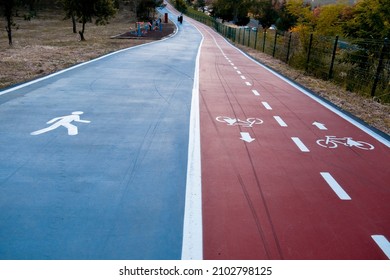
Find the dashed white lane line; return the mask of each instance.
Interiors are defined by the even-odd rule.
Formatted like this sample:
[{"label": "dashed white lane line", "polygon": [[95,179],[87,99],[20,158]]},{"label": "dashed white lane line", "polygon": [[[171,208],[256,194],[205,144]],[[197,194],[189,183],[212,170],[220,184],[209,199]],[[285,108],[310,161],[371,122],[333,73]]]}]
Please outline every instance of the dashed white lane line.
[{"label": "dashed white lane line", "polygon": [[381,235],[371,235],[372,238],[380,248],[387,257],[389,260],[390,258],[390,243],[386,238],[385,236]]},{"label": "dashed white lane line", "polygon": [[351,200],[351,198],[344,190],[339,184],[332,176],[330,173],[326,172],[320,172],[321,175],[328,184],[341,200]]},{"label": "dashed white lane line", "polygon": [[291,137],[291,138],[298,147],[302,152],[310,152],[310,151],[301,140],[297,137]]},{"label": "dashed white lane line", "polygon": [[246,77],[243,75],[241,75],[241,79],[246,80]]},{"label": "dashed white lane line", "polygon": [[248,86],[252,86],[253,85],[249,82],[244,83]]},{"label": "dashed white lane line", "polygon": [[287,127],[288,125],[284,122],[280,116],[274,116],[274,118],[278,123],[281,127]]},{"label": "dashed white lane line", "polygon": [[241,75],[242,74],[240,70],[239,72],[237,69],[237,74]]},{"label": "dashed white lane line", "polygon": [[260,96],[260,93],[256,90],[252,90],[253,94],[257,96]]},{"label": "dashed white lane line", "polygon": [[272,110],[272,107],[266,102],[262,102],[263,106],[268,110]]}]

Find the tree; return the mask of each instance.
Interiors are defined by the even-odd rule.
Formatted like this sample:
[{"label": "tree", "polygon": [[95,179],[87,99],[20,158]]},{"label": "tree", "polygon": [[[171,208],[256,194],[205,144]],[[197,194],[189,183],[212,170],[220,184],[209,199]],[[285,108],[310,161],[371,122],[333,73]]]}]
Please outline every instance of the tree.
[{"label": "tree", "polygon": [[179,11],[183,13],[187,10],[187,6],[185,1],[183,0],[175,0],[174,3],[175,8]]},{"label": "tree", "polygon": [[144,0],[137,3],[136,13],[137,11],[137,17],[140,19],[150,19],[151,15],[149,14],[154,13],[155,9],[163,4],[163,0]]},{"label": "tree", "polygon": [[201,8],[203,12],[205,12],[205,8],[206,4],[205,0],[198,0],[196,4],[196,7],[200,8],[200,10]]},{"label": "tree", "polygon": [[356,4],[351,19],[344,24],[343,29],[346,35],[350,37],[359,38],[363,38],[382,39],[390,37],[390,1],[386,0],[362,0]]},{"label": "tree", "polygon": [[77,5],[76,0],[62,0],[61,3],[66,13],[65,19],[69,19],[69,17],[72,21],[72,23],[73,33],[77,33],[76,18],[76,13]]},{"label": "tree", "polygon": [[246,25],[249,21],[248,12],[252,2],[251,0],[216,0],[213,4],[213,13],[215,16],[227,21],[232,21],[238,25]]},{"label": "tree", "polygon": [[114,16],[116,12],[115,5],[113,0],[63,0],[64,6],[65,11],[67,15],[74,16],[76,17],[78,21],[82,24],[82,28],[79,32],[81,41],[85,41],[84,33],[85,31],[85,27],[88,22],[92,22],[92,19],[95,18],[95,24],[100,25],[104,25],[108,23],[108,20]]},{"label": "tree", "polygon": [[0,11],[1,9],[6,20],[6,27],[5,27],[7,34],[10,47],[13,43],[12,38],[12,30],[16,25],[13,20],[13,15],[18,3],[17,2],[16,0],[0,0]]},{"label": "tree", "polygon": [[274,0],[258,0],[253,3],[250,9],[250,11],[253,15],[254,18],[257,19],[264,29],[268,28],[273,24],[275,23],[278,17],[278,14],[276,10],[275,5],[276,4]]}]

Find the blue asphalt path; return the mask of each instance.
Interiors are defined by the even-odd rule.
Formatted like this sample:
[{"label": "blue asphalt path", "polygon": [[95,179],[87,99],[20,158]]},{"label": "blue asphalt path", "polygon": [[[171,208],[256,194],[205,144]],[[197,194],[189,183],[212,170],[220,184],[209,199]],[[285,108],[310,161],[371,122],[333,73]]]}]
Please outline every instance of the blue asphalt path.
[{"label": "blue asphalt path", "polygon": [[[126,50],[77,67],[56,75],[0,93],[0,259],[181,259],[184,207],[187,165],[190,110],[196,58],[201,39],[200,33],[191,25],[184,23],[176,35],[166,40]],[[78,131],[68,125],[70,136],[67,127],[60,126],[50,131],[33,133],[57,123],[64,116],[72,116]],[[77,117],[85,122],[77,122]]]}]

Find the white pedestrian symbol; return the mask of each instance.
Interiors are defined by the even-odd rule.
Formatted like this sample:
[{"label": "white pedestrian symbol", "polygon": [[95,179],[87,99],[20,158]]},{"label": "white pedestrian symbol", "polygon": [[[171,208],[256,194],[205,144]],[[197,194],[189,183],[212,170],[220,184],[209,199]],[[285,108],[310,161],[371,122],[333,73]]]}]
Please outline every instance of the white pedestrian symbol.
[{"label": "white pedestrian symbol", "polygon": [[81,120],[80,117],[83,113],[82,111],[75,111],[70,115],[54,118],[46,123],[49,124],[54,124],[46,128],[36,131],[32,132],[31,135],[39,135],[50,131],[56,129],[61,126],[62,126],[68,129],[68,135],[69,135],[73,136],[78,134],[78,127],[70,123],[72,122],[89,123],[91,122],[87,120]]}]

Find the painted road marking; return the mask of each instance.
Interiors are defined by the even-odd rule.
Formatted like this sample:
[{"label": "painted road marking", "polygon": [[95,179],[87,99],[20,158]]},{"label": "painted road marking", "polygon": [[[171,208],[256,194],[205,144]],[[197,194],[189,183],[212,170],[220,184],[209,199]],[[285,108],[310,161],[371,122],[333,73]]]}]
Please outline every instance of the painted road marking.
[{"label": "painted road marking", "polygon": [[369,128],[365,125],[354,119],[338,109],[321,99],[309,91],[296,84],[282,75],[275,71],[260,63],[238,48],[232,45],[230,45],[244,56],[253,62],[274,75],[312,99],[326,108],[330,110],[339,116],[365,132],[388,147],[390,147],[390,141],[383,136],[375,132]]},{"label": "painted road marking", "polygon": [[237,74],[241,75],[242,74],[241,71],[237,71]]},{"label": "painted road marking", "polygon": [[202,39],[198,49],[196,60],[192,93],[189,129],[189,142],[188,151],[187,174],[186,187],[185,204],[183,230],[182,250],[181,259],[186,260],[192,259],[201,260],[203,259],[203,240],[202,231],[203,233],[202,210],[201,171],[200,131],[200,116],[199,93],[199,69],[201,48],[204,38],[202,35]]},{"label": "painted road marking", "polygon": [[262,102],[263,106],[268,110],[272,110],[272,107],[266,102]]},{"label": "painted road marking", "polygon": [[330,173],[326,172],[320,172],[321,175],[328,184],[338,196],[341,200],[351,200],[351,198],[338,183],[331,175]]},{"label": "painted road marking", "polygon": [[79,116],[83,114],[83,112],[79,111],[75,111],[70,115],[59,117],[54,118],[47,122],[47,124],[52,124],[52,125],[46,128],[32,132],[31,135],[39,135],[56,129],[62,126],[68,129],[68,135],[69,135],[73,136],[78,134],[78,127],[70,123],[72,122],[89,123],[91,122],[87,120],[81,120]]},{"label": "painted road marking", "polygon": [[254,138],[252,138],[248,132],[240,132],[241,136],[241,138],[240,139],[246,142],[250,143],[256,139]]},{"label": "painted road marking", "polygon": [[257,96],[260,96],[260,93],[256,90],[252,90],[253,94]]},{"label": "painted road marking", "polygon": [[243,75],[241,75],[241,78],[244,80],[247,78]]},{"label": "painted road marking", "polygon": [[389,260],[390,258],[390,243],[386,238],[385,236],[381,235],[371,235],[372,238],[380,248],[387,257]]},{"label": "painted road marking", "polygon": [[291,138],[298,147],[302,152],[310,152],[310,151],[298,137],[291,137]]},{"label": "painted road marking", "polygon": [[239,68],[237,67],[232,67],[236,70]]},{"label": "painted road marking", "polygon": [[278,123],[281,127],[287,127],[287,124],[283,121],[281,117],[277,116],[274,116],[274,118]]},{"label": "painted road marking", "polygon": [[253,85],[249,82],[246,82],[247,87],[248,86],[249,86]]},{"label": "painted road marking", "polygon": [[316,122],[314,122],[311,124],[315,126],[320,130],[327,130],[326,126],[323,124],[315,121]]},{"label": "painted road marking", "polygon": [[233,65],[234,67],[234,63],[230,63],[232,67]]},{"label": "painted road marking", "polygon": [[248,118],[245,120],[241,120],[236,118],[232,118],[224,116],[219,116],[215,119],[219,122],[227,123],[228,126],[235,126],[252,127],[256,124],[262,124],[263,122],[264,121],[258,118]]}]

